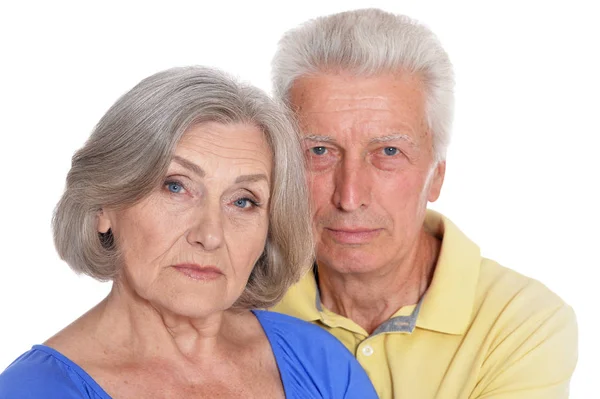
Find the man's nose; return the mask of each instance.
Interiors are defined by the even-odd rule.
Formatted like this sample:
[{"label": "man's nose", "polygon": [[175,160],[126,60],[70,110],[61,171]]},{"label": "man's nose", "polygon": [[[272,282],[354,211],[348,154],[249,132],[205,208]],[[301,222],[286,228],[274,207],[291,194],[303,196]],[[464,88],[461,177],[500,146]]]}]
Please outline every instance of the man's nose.
[{"label": "man's nose", "polygon": [[371,199],[371,180],[368,175],[368,166],[358,159],[345,159],[341,164],[336,172],[335,181],[335,188],[333,198],[334,205],[341,210],[349,212],[368,207]]}]

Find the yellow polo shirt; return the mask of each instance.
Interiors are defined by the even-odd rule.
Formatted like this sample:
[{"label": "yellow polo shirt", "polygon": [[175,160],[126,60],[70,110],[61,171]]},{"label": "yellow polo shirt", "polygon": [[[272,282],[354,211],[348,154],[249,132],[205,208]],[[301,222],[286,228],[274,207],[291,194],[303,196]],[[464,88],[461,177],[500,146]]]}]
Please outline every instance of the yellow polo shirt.
[{"label": "yellow polo shirt", "polygon": [[336,336],[356,357],[368,374],[381,398],[422,399],[434,398],[539,399],[567,398],[569,381],[577,361],[577,327],[573,310],[542,284],[481,257],[479,248],[446,218],[432,211],[427,211],[426,228],[442,240],[441,251],[430,287],[418,304],[401,308],[370,335],[353,321],[325,309],[321,304],[314,275],[311,271],[297,284],[291,288],[282,301],[273,309],[317,324]]}]

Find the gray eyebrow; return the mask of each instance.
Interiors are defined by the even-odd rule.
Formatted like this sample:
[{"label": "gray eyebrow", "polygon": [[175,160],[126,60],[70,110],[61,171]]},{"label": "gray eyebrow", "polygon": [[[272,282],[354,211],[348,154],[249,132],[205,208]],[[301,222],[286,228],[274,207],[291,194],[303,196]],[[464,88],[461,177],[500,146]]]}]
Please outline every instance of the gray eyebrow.
[{"label": "gray eyebrow", "polygon": [[304,136],[303,140],[309,140],[317,142],[333,142],[336,140],[330,136],[317,135],[311,134],[313,135],[308,135]]},{"label": "gray eyebrow", "polygon": [[[370,140],[370,143],[384,143],[397,140],[401,140],[405,141],[414,147],[416,144],[410,136],[406,134],[393,134],[384,136],[376,137]],[[335,142],[334,138],[330,136],[318,135],[308,135],[303,138],[305,140],[309,140],[317,142]]]},{"label": "gray eyebrow", "polygon": [[[171,159],[176,162],[185,168],[191,171],[200,177],[205,177],[205,172],[202,168],[190,161],[182,157],[176,155]],[[245,175],[237,177],[234,183],[249,182],[254,182],[262,180],[266,181],[268,184],[268,177],[264,174],[253,174],[249,175]]]},{"label": "gray eyebrow", "polygon": [[401,140],[405,141],[411,145],[412,146],[416,146],[415,142],[413,140],[409,135],[403,134],[392,134],[394,135],[389,135],[385,136],[377,137],[370,140],[370,143],[384,143],[392,141]]},{"label": "gray eyebrow", "polygon": [[201,167],[186,159],[176,155],[174,156],[173,156],[172,160],[176,162],[185,168],[191,171],[200,177],[204,177],[206,173],[205,172]]},{"label": "gray eyebrow", "polygon": [[268,179],[266,175],[264,174],[252,174],[250,175],[245,175],[237,177],[235,181],[236,183],[247,182],[254,182],[263,180],[267,182],[268,184]]}]

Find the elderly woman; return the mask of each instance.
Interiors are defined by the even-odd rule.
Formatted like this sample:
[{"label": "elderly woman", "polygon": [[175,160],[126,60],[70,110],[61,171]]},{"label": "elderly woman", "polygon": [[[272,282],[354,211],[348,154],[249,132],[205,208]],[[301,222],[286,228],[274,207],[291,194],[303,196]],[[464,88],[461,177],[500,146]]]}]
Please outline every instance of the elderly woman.
[{"label": "elderly woman", "polygon": [[255,309],[273,306],[309,265],[312,247],[301,152],[294,127],[286,115],[261,91],[235,82],[217,71],[196,67],[167,70],[147,78],[118,100],[101,120],[83,148],[75,154],[63,196],[56,209],[53,226],[56,247],[61,257],[75,270],[100,280],[113,280],[112,291],[102,302],[49,340],[22,355],[0,375],[0,398],[303,398],[373,398],[377,397],[365,373],[347,350],[334,337],[315,326],[284,315]]}]

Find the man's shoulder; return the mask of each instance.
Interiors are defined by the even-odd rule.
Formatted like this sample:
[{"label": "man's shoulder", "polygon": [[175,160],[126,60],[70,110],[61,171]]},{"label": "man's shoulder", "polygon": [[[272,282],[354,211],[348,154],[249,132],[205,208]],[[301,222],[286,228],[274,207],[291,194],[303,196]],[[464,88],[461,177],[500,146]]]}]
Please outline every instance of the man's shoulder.
[{"label": "man's shoulder", "polygon": [[538,280],[526,276],[512,269],[505,267],[490,259],[482,258],[481,267],[477,289],[477,302],[479,306],[497,306],[507,310],[521,311],[526,313],[549,312],[568,306],[565,301]]},{"label": "man's shoulder", "polygon": [[473,314],[471,329],[482,328],[488,330],[491,349],[524,352],[535,349],[549,342],[560,341],[560,348],[552,348],[548,345],[548,350],[552,352],[563,351],[558,357],[572,364],[576,360],[577,342],[577,325],[574,311],[565,301],[539,281],[502,266],[486,258],[482,259],[481,271]]},{"label": "man's shoulder", "polygon": [[[577,322],[572,308],[554,292],[538,281],[484,258],[481,263],[481,268],[471,322],[466,334],[476,339],[483,339],[480,345],[485,348],[485,355],[482,359],[480,377],[477,390],[483,396],[489,392],[504,389],[509,386],[516,392],[524,392],[528,389],[532,392],[562,392],[568,388],[568,382],[577,362]],[[556,397],[549,394],[543,397]]]}]

